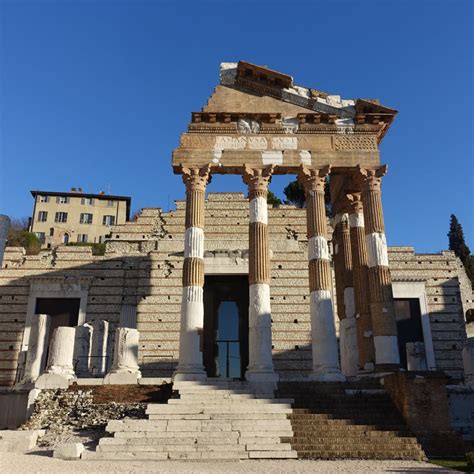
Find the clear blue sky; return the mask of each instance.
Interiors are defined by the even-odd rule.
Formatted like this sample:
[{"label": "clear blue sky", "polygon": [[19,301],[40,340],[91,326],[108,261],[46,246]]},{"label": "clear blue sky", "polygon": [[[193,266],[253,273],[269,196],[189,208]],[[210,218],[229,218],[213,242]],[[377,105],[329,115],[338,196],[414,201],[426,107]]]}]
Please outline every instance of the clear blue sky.
[{"label": "clear blue sky", "polygon": [[[384,208],[389,245],[414,245],[419,252],[435,252],[447,247],[448,216],[455,212],[463,226],[468,244],[474,252],[473,205],[473,14],[471,0],[363,1],[115,1],[12,1],[0,0],[0,140],[0,212],[17,218],[30,215],[32,207],[31,189],[66,190],[78,185],[90,192],[108,191],[131,196],[133,210],[146,206],[168,208],[168,203],[185,196],[180,178],[171,174],[170,155],[193,112],[202,107],[218,81],[219,62],[243,59],[293,75],[296,84],[318,88],[348,98],[380,98],[382,103],[400,111],[382,146],[382,162],[389,164],[389,174],[384,180]],[[216,176],[209,189],[245,191],[240,179]],[[271,188],[279,196],[289,177],[277,177]]]}]

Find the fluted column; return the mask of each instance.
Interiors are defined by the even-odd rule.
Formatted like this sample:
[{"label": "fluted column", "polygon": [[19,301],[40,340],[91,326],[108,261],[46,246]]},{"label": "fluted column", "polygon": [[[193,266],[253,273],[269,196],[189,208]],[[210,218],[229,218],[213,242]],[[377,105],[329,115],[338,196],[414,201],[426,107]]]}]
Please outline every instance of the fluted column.
[{"label": "fluted column", "polygon": [[104,378],[104,383],[117,384],[136,384],[141,376],[138,364],[139,331],[136,329],[121,327],[116,329],[115,338],[114,351],[112,367],[110,373]]},{"label": "fluted column", "polygon": [[360,369],[366,371],[373,371],[375,367],[375,355],[369,297],[368,272],[368,263],[367,246],[365,238],[364,216],[361,197],[359,193],[355,193],[348,196],[351,203],[349,217],[351,246],[353,279],[356,313],[356,325],[358,345],[359,361]]},{"label": "fluted column", "polygon": [[204,314],[203,296],[204,276],[204,220],[205,192],[206,186],[210,180],[210,166],[208,165],[200,169],[195,169],[182,168],[182,177],[186,187],[186,205],[184,255],[182,282],[181,325],[180,334],[179,363],[173,380],[204,380],[206,376],[203,365],[202,345]]},{"label": "fluted column", "polygon": [[272,355],[272,340],[270,290],[270,269],[268,235],[268,208],[267,201],[268,187],[273,170],[273,165],[263,169],[252,169],[245,166],[243,176],[244,182],[248,185],[249,193],[250,220],[249,227],[249,363],[246,373],[247,380],[262,382],[276,382],[278,378],[274,371]]},{"label": "fluted column", "polygon": [[50,316],[45,314],[35,314],[32,321],[29,338],[25,367],[25,372],[21,383],[28,383],[33,382],[40,376],[42,371],[45,367],[48,341],[50,326]]},{"label": "fluted column", "polygon": [[338,351],[331,291],[332,283],[329,252],[327,240],[327,220],[325,211],[324,194],[325,179],[329,172],[329,166],[322,169],[309,169],[302,166],[297,178],[305,189],[307,222],[310,296],[313,366],[312,379],[326,381],[337,381],[345,379],[339,369]]},{"label": "fluted column", "polygon": [[334,246],[334,261],[336,280],[337,307],[339,319],[339,332],[341,359],[341,368],[344,375],[349,376],[354,376],[358,373],[359,361],[356,330],[355,309],[355,303],[353,282],[352,261],[349,221],[349,215],[346,211],[347,202],[344,197],[334,218],[334,232],[333,236]]},{"label": "fluted column", "polygon": [[374,338],[376,369],[381,370],[391,369],[399,366],[399,358],[396,321],[394,311],[392,285],[388,259],[388,253],[384,227],[381,194],[381,178],[386,172],[386,166],[373,170],[358,168],[357,175],[361,187],[365,226],[365,234],[368,257],[368,275],[371,315]]}]

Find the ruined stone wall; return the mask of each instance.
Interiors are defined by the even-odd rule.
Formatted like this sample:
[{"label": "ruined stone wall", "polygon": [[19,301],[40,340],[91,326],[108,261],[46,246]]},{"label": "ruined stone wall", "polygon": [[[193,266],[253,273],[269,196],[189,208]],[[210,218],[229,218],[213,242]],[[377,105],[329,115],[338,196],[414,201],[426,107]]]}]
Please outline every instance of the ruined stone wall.
[{"label": "ruined stone wall", "polygon": [[[104,256],[93,256],[88,247],[60,247],[52,251],[43,251],[39,256],[25,256],[21,248],[7,248],[0,276],[0,385],[12,384],[17,376],[17,366],[23,364],[22,343],[31,287],[38,284],[54,284],[66,293],[81,285],[88,295],[84,320],[105,319],[111,322],[110,334],[114,334],[124,306],[137,308],[137,327],[140,332],[139,362],[144,376],[169,377],[178,359],[181,300],[185,201],[178,201],[174,211],[164,212],[159,209],[144,209],[137,221],[114,227]],[[273,352],[275,367],[282,378],[303,375],[311,370],[311,347],[306,225],[305,211],[290,206],[269,209],[269,238],[271,253],[271,296],[273,327]],[[463,314],[472,300],[464,272],[458,259],[450,252],[433,255],[418,255],[409,247],[390,248],[389,257],[394,281],[425,281],[437,368],[459,379],[462,373],[461,350],[465,335]],[[215,193],[208,196],[205,219],[205,273],[210,274],[246,274],[248,270],[248,202],[241,193]]]}]

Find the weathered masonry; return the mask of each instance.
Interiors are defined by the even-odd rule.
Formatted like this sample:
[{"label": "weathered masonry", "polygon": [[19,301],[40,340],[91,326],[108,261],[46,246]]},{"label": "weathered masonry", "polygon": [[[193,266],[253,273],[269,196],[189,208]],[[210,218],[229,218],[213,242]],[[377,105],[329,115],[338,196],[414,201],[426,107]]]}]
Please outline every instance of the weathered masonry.
[{"label": "weathered masonry", "polygon": [[[46,380],[102,377],[111,384],[118,380],[132,382],[142,377],[173,377],[177,382],[210,378],[243,378],[256,383],[297,380],[340,381],[348,377],[401,366],[411,370],[441,370],[460,381],[464,376],[462,352],[466,339],[464,314],[473,306],[472,289],[459,260],[450,252],[419,255],[410,247],[386,247],[381,190],[386,167],[380,163],[378,146],[397,112],[372,100],[346,100],[312,89],[295,86],[290,76],[247,63],[222,64],[221,81],[201,112],[196,111],[173,156],[173,169],[183,177],[187,200],[176,202],[176,210],[144,209],[136,221],[113,227],[104,256],[93,256],[87,247],[60,246],[28,257],[21,248],[6,248],[0,273],[0,385],[35,381],[45,372]],[[274,207],[267,205],[268,186],[274,174],[294,174],[305,188],[307,203],[305,210],[285,205]],[[209,181],[227,173],[241,175],[248,189],[248,196],[238,193],[205,193]],[[324,205],[324,183],[329,179],[334,218],[327,219]]]}]

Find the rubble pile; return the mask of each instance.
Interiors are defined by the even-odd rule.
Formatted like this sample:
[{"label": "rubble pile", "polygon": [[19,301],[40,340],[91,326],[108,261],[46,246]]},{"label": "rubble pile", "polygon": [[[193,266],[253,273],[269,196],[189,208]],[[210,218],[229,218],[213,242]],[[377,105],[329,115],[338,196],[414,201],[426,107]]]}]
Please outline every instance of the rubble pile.
[{"label": "rubble pile", "polygon": [[90,438],[96,438],[105,435],[105,426],[109,420],[128,418],[145,418],[146,403],[122,403],[110,402],[101,404],[93,403],[93,396],[92,391],[43,390],[36,399],[33,413],[30,419],[22,425],[20,429],[26,430],[47,429],[46,434],[41,441],[42,446],[53,446],[61,439],[75,437],[74,433]]}]

